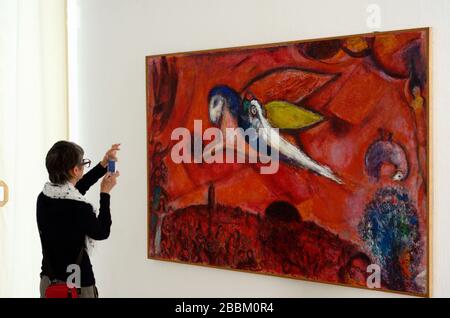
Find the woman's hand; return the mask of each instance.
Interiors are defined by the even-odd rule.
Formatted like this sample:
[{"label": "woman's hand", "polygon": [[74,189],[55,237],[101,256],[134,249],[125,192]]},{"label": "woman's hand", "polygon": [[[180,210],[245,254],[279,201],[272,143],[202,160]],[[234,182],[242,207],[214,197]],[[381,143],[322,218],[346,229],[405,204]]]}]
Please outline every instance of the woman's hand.
[{"label": "woman's hand", "polygon": [[101,183],[100,188],[100,192],[103,193],[107,193],[109,194],[112,189],[117,183],[117,177],[121,176],[120,175],[119,171],[118,171],[114,173],[110,173],[108,172],[102,180]]},{"label": "woman's hand", "polygon": [[105,168],[107,167],[109,159],[110,160],[118,161],[117,156],[117,151],[121,150],[120,149],[120,145],[122,144],[113,144],[109,150],[106,153],[104,157],[101,162],[101,165]]}]

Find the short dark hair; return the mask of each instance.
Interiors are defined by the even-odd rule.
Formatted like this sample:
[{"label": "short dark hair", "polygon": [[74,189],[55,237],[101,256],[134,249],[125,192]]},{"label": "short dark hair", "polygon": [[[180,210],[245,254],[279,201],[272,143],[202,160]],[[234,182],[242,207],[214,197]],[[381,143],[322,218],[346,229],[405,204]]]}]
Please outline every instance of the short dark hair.
[{"label": "short dark hair", "polygon": [[71,179],[70,170],[76,166],[82,164],[84,154],[84,150],[78,145],[72,142],[66,141],[57,141],[51,148],[48,152],[46,158],[46,167],[49,174],[49,178],[52,183],[59,184],[63,184]]}]

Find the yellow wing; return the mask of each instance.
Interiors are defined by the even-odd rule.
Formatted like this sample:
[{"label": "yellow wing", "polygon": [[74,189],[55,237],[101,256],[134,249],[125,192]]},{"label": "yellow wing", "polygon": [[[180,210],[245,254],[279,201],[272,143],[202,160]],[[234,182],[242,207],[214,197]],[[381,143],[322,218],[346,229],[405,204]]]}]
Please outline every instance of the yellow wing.
[{"label": "yellow wing", "polygon": [[274,127],[282,129],[299,129],[307,127],[315,124],[323,120],[324,117],[316,113],[299,106],[283,101],[272,101],[264,105],[266,116],[270,124]]}]

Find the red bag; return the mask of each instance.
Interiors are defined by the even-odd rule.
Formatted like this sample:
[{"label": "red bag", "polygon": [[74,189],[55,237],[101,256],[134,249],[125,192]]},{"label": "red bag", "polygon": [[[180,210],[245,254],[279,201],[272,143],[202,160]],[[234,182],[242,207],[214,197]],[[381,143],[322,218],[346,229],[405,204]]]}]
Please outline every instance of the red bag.
[{"label": "red bag", "polygon": [[[59,281],[52,282],[46,289],[45,292],[45,298],[79,298],[78,291],[76,287],[69,287],[67,283]],[[47,251],[43,248],[44,261],[46,262],[49,273],[49,279],[52,281],[50,277],[54,277],[53,270],[48,258]],[[81,265],[82,257],[83,257],[84,247],[82,247],[75,263],[79,266]]]},{"label": "red bag", "polygon": [[65,283],[54,283],[47,287],[45,291],[45,298],[79,298],[78,295],[77,288],[73,287],[71,288]]}]

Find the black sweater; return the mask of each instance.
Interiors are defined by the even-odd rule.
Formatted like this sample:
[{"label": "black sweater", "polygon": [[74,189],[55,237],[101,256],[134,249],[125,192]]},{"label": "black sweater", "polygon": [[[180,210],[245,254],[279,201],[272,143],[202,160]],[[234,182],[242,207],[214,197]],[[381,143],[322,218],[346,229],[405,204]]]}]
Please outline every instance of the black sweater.
[{"label": "black sweater", "polygon": [[[73,273],[66,273],[67,266],[71,264],[75,264],[80,253],[81,248],[85,246],[85,239],[86,235],[95,240],[103,240],[108,238],[110,234],[111,221],[110,206],[110,195],[105,193],[100,193],[100,206],[98,218],[94,212],[92,206],[86,203],[69,199],[56,199],[47,197],[41,192],[37,199],[37,222],[43,248],[46,252],[50,263],[52,273],[50,273],[47,265],[43,257],[41,275],[49,276],[51,274],[60,280],[66,281],[67,277]],[[90,187],[106,174],[107,169],[102,167],[100,163],[83,176],[75,186],[81,194],[85,194]],[[95,284],[95,280],[90,259],[84,249],[81,265],[81,286],[84,287],[90,286]]]}]

